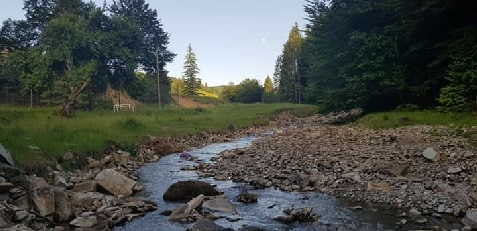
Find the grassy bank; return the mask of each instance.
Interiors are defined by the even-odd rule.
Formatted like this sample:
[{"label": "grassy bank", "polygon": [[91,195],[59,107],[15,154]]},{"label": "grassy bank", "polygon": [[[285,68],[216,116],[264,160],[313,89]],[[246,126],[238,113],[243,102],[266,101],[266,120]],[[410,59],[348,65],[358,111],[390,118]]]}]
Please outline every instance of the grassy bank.
[{"label": "grassy bank", "polygon": [[477,126],[477,116],[473,114],[460,114],[442,113],[435,111],[420,111],[410,112],[392,111],[390,112],[382,112],[369,114],[359,119],[355,124],[362,126],[375,129],[380,129],[393,128],[405,126],[418,125],[436,125],[459,126]]},{"label": "grassy bank", "polygon": [[30,109],[0,106],[0,141],[12,154],[14,159],[21,164],[39,160],[51,160],[68,151],[79,153],[94,151],[98,152],[104,149],[107,143],[112,141],[120,144],[125,147],[131,147],[136,144],[139,138],[149,135],[165,136],[195,133],[207,130],[225,130],[232,124],[236,129],[256,125],[263,125],[268,123],[268,117],[277,111],[285,109],[293,109],[300,115],[315,111],[315,107],[286,104],[260,104],[250,105],[234,104],[218,106],[210,109],[192,109],[170,108],[160,110],[152,107],[143,107],[133,112],[125,112],[115,113],[111,111],[85,112],[77,112],[74,118],[62,118],[56,114],[57,109],[46,108],[40,109]]}]

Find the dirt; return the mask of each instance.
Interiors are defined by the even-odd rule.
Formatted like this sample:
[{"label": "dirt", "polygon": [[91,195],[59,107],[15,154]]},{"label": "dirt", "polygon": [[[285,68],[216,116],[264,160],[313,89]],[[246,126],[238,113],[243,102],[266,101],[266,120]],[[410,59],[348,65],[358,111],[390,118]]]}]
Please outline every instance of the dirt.
[{"label": "dirt", "polygon": [[176,95],[172,95],[173,100],[177,103],[178,101],[179,105],[180,106],[186,108],[210,108],[214,106],[211,104],[202,104],[197,102],[190,98],[188,98],[180,97]]}]

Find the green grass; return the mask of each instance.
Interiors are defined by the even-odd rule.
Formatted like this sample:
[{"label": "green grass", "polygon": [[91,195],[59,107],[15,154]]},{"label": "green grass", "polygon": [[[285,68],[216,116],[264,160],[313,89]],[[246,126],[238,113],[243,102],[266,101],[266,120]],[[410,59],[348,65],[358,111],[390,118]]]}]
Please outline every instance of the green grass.
[{"label": "green grass", "polygon": [[389,112],[382,112],[369,114],[359,119],[355,124],[366,127],[376,129],[383,129],[400,127],[404,126],[421,125],[442,125],[462,127],[475,126],[477,125],[477,116],[473,114],[460,114],[442,113],[435,111],[416,111],[410,112],[393,111]]},{"label": "green grass", "polygon": [[190,97],[192,100],[198,103],[203,104],[220,105],[225,103],[224,101],[216,97],[202,96],[193,96],[195,97]]},{"label": "green grass", "polygon": [[[140,138],[148,135],[161,136],[168,136],[195,133],[207,130],[225,130],[232,124],[236,129],[256,125],[264,125],[268,123],[268,118],[276,112],[285,109],[291,109],[303,112],[310,111],[316,111],[316,108],[308,106],[287,104],[257,104],[251,105],[232,104],[219,106],[209,109],[189,109],[173,108],[161,109],[145,106],[134,112],[125,112],[115,113],[111,111],[79,112],[72,118],[65,118],[58,116],[56,108],[30,109],[15,107],[0,106],[0,141],[11,153],[17,163],[26,164],[37,161],[47,161],[54,160],[63,153],[69,151],[76,153],[82,153],[101,152],[110,141],[117,143],[124,147],[134,147]],[[33,150],[27,146],[35,146],[40,150]]]}]

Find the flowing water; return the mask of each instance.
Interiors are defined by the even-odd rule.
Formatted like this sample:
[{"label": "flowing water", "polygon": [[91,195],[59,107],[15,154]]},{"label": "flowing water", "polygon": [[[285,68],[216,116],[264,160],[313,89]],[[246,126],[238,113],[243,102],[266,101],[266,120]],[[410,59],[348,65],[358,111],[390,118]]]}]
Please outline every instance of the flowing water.
[{"label": "flowing water", "polygon": [[[220,219],[215,222],[224,227],[239,230],[245,226],[261,227],[265,230],[390,230],[396,229],[396,223],[403,219],[398,217],[399,211],[389,210],[376,207],[361,205],[363,210],[351,209],[358,204],[351,204],[320,193],[283,192],[272,188],[248,191],[258,195],[258,203],[245,205],[234,201],[246,185],[229,181],[217,181],[211,178],[200,179],[201,180],[216,185],[218,190],[223,192],[226,197],[236,205],[238,212],[237,216],[243,219],[236,222],[230,222],[225,219]],[[165,202],[162,196],[169,186],[178,181],[199,179],[194,171],[179,171],[183,165],[192,165],[195,163],[181,160],[178,154],[162,157],[159,162],[145,165],[139,171],[141,182],[145,187],[143,195],[155,200],[158,204],[158,210],[116,228],[115,231],[155,231],[159,230],[184,231],[193,224],[174,223],[169,221],[167,216],[160,216],[161,211],[172,210],[181,204]],[[301,224],[285,225],[277,222],[272,219],[282,214],[283,208],[293,207],[313,207],[315,213],[321,216],[318,222],[311,224]],[[248,147],[258,137],[248,137],[228,143],[217,143],[189,152],[203,162],[209,162],[211,157],[225,150]],[[439,223],[441,227],[447,225]],[[304,200],[305,196],[309,199]]]}]

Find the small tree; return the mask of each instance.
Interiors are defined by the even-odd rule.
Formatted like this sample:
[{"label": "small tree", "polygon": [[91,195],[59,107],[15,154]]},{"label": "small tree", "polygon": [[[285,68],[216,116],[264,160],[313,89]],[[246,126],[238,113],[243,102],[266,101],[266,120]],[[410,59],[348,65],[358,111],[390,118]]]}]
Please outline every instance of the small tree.
[{"label": "small tree", "polygon": [[189,44],[184,65],[184,90],[183,94],[187,96],[193,96],[197,95],[197,90],[199,90],[201,86],[201,81],[197,76],[200,70],[198,67],[197,62],[196,56],[192,49],[191,45]]},{"label": "small tree", "polygon": [[272,79],[268,75],[264,82],[263,94],[262,101],[266,103],[268,103],[275,102],[276,98],[275,91],[273,85]]}]

